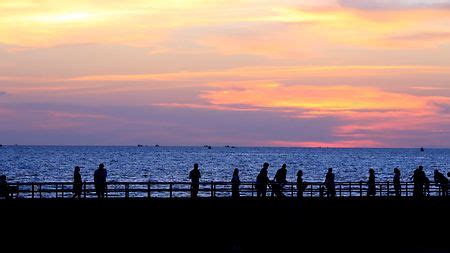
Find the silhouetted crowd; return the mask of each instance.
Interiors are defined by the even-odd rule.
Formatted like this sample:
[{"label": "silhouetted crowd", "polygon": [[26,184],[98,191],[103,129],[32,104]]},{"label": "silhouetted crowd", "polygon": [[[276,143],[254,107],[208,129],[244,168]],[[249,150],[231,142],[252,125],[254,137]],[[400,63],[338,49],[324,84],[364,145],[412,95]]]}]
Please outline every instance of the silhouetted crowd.
[{"label": "silhouetted crowd", "polygon": [[[288,184],[287,177],[287,167],[284,163],[281,168],[277,170],[273,180],[269,179],[268,172],[270,165],[266,161],[258,174],[254,185],[256,192],[258,198],[266,198],[269,187],[271,190],[271,197],[284,198],[284,186]],[[430,196],[430,180],[425,174],[423,166],[419,166],[413,173],[410,180],[413,180],[413,196],[417,197]],[[103,163],[98,166],[94,173],[94,181],[95,191],[98,198],[104,198],[107,191],[107,171]],[[336,192],[335,175],[332,168],[329,168],[325,176],[325,180],[319,189],[319,197],[336,197]],[[199,195],[201,174],[197,162],[189,173],[191,197],[195,198]],[[440,196],[448,196],[450,172],[446,176],[436,169],[434,172],[434,182],[439,188]],[[80,167],[76,166],[74,170],[73,183],[73,198],[81,198],[83,191],[83,183],[80,171]],[[13,193],[19,190],[9,185],[5,175],[0,175],[0,198],[10,198]],[[239,175],[239,169],[234,169],[231,181],[231,192],[232,198],[236,198],[240,197],[240,189],[241,181]],[[376,177],[374,169],[369,169],[369,174],[367,183],[367,196],[376,196]],[[303,170],[297,172],[296,186],[298,198],[302,198],[309,184],[303,180]],[[393,177],[394,195],[399,197],[402,196],[401,173],[399,168],[395,168]]]}]

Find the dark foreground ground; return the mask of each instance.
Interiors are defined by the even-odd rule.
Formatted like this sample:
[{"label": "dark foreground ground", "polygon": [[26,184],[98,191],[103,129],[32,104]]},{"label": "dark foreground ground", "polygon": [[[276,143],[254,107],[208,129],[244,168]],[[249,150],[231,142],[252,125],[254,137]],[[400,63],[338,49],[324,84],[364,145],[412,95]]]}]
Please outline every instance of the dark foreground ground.
[{"label": "dark foreground ground", "polygon": [[[256,252],[390,252],[450,252],[450,199],[435,199],[421,200],[403,199],[305,199],[300,201],[295,199],[273,200],[242,199],[238,200],[226,199],[151,199],[70,200],[62,199],[0,201],[0,213],[2,217],[2,245],[14,245],[14,252],[20,252],[21,247],[33,247],[35,251],[45,250],[70,251],[100,251],[105,252],[112,249],[127,252]],[[17,238],[21,242],[12,244]]]}]

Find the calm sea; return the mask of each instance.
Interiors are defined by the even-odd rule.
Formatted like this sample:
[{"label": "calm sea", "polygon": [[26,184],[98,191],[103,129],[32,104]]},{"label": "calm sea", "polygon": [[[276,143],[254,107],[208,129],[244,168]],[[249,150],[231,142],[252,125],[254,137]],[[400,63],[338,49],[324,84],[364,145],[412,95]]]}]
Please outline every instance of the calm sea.
[{"label": "calm sea", "polygon": [[334,167],[337,181],[358,181],[367,179],[367,171],[370,167],[375,169],[379,180],[391,179],[395,167],[400,167],[402,171],[402,176],[405,180],[410,177],[414,168],[420,165],[425,166],[427,175],[431,178],[435,167],[446,173],[450,168],[450,149],[428,149],[422,152],[418,149],[345,149],[323,148],[238,148],[215,147],[209,149],[202,147],[85,147],[51,146],[2,146],[0,150],[0,174],[6,174],[10,181],[30,182],[28,181],[68,181],[72,180],[73,167],[77,165],[82,167],[83,180],[92,181],[93,173],[99,163],[104,163],[108,171],[108,180],[113,181],[187,181],[189,171],[195,163],[199,163],[202,174],[202,180],[209,181],[230,181],[233,168],[240,168],[242,181],[253,181],[264,162],[269,162],[271,166],[269,172],[272,178],[276,171],[285,162],[288,167],[288,179],[294,182],[296,172],[300,169],[304,171],[304,179],[308,181],[322,181],[328,167]]}]

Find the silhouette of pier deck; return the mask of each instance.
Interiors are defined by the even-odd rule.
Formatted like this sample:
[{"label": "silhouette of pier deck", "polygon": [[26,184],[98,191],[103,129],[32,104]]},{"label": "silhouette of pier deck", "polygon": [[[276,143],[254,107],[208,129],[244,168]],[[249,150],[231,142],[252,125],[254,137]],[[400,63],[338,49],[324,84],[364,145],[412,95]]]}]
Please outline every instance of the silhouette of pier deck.
[{"label": "silhouette of pier deck", "polygon": [[[184,198],[190,196],[190,191],[191,183],[187,182],[108,182],[106,188],[106,198]],[[73,182],[31,182],[23,183],[13,182],[8,185],[15,189],[14,196],[21,198],[68,198],[72,197],[73,191]],[[223,198],[230,197],[232,193],[232,182],[200,182],[199,197],[210,198]],[[359,182],[336,182],[336,197],[367,197],[368,186],[366,182],[361,181]],[[385,182],[377,182],[375,185],[375,197],[395,197],[394,183],[387,181]],[[327,196],[321,196],[321,192],[322,182],[308,182],[303,192],[303,198],[318,198]],[[256,197],[256,190],[254,182],[241,182],[239,190],[241,197]],[[95,198],[95,188],[93,182],[83,182],[82,193],[82,198]],[[401,182],[401,197],[409,197],[413,195],[414,182]],[[297,197],[297,187],[295,183],[287,183],[283,188],[283,192],[286,197]],[[430,185],[429,196],[442,196],[441,189],[438,184],[431,182]],[[272,194],[269,186],[268,196]]]}]

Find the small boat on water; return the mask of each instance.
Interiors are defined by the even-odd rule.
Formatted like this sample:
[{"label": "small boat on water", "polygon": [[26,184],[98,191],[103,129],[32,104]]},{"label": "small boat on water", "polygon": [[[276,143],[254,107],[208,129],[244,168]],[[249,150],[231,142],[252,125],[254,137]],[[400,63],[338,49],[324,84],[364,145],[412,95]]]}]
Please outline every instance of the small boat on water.
[{"label": "small boat on water", "polygon": [[136,146],[140,147],[145,147],[143,145],[139,144],[139,145]]},{"label": "small boat on water", "polygon": [[424,152],[425,150],[422,146],[420,150],[422,152]]},{"label": "small boat on water", "polygon": [[160,147],[160,145],[156,144],[155,147]]}]

